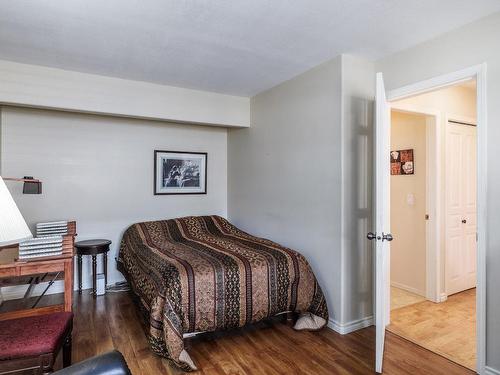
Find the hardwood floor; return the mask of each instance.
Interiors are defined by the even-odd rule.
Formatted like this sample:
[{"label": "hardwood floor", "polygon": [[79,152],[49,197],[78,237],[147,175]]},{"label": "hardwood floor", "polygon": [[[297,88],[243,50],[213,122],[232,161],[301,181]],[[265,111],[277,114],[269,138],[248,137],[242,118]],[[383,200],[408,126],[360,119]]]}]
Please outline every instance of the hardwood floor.
[{"label": "hardwood floor", "polygon": [[417,303],[422,302],[426,300],[426,298],[399,288],[391,286],[391,310],[399,309],[399,308],[411,305]]},{"label": "hardwood floor", "polygon": [[437,303],[425,301],[391,311],[391,323],[388,330],[467,367],[472,369],[476,368],[476,292],[474,288],[448,297],[447,302]]},{"label": "hardwood floor", "polygon": [[[340,335],[328,329],[317,332],[296,332],[290,327],[278,321],[273,320],[238,330],[198,336],[186,340],[187,349],[201,370],[194,374],[220,375],[233,374],[374,374],[374,327],[367,328],[348,335]],[[123,353],[134,375],[145,374],[178,374],[183,373],[172,366],[165,360],[151,353],[133,303],[127,293],[110,293],[94,301],[89,295],[75,296],[75,324],[73,338],[73,361],[77,362],[94,355],[116,348]],[[435,375],[466,374],[474,373],[437,355],[388,332],[387,334],[384,374],[431,374]]]},{"label": "hardwood floor", "polygon": [[[374,374],[374,328],[370,327],[347,335],[340,335],[329,329],[324,329],[318,332],[296,332],[277,318],[238,330],[202,335],[186,340],[186,348],[200,369],[192,374],[209,375],[264,374],[268,375],[293,374],[328,375],[332,374],[353,375]],[[83,295],[75,294],[74,305],[75,317],[73,335],[73,363],[113,349],[121,351],[134,375],[171,374],[184,374],[165,360],[153,354],[150,350],[135,307],[128,293],[109,293],[94,300],[85,290]],[[473,372],[387,331],[384,374],[419,375],[469,375]],[[60,301],[62,295],[51,295],[42,299],[42,305]],[[1,309],[9,310],[20,304],[15,301],[7,301]],[[60,368],[62,362],[59,358],[55,368]]]}]

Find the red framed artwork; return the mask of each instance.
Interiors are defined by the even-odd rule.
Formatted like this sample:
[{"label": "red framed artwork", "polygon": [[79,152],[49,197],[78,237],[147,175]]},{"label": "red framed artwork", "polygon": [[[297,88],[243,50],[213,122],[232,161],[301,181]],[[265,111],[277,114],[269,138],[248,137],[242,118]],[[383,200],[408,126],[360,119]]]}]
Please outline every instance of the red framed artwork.
[{"label": "red framed artwork", "polygon": [[391,151],[390,155],[391,175],[414,175],[414,149],[408,149],[406,150],[399,150]]}]

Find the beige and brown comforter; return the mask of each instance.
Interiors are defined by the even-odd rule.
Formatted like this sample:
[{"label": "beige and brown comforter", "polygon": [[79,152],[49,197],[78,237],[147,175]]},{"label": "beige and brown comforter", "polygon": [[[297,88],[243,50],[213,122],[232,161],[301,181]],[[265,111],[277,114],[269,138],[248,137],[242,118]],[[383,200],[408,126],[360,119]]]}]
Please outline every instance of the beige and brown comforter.
[{"label": "beige and brown comforter", "polygon": [[306,259],[299,253],[268,240],[255,237],[240,230],[219,216],[203,216],[139,223],[128,228],[122,238],[118,260],[119,268],[125,275],[148,316],[148,336],[153,351],[171,360],[184,370],[196,370],[195,365],[183,347],[183,333],[214,331],[240,327],[285,312],[293,311],[300,313],[311,322],[297,322],[296,328],[319,328],[326,324],[328,313],[324,296]]}]

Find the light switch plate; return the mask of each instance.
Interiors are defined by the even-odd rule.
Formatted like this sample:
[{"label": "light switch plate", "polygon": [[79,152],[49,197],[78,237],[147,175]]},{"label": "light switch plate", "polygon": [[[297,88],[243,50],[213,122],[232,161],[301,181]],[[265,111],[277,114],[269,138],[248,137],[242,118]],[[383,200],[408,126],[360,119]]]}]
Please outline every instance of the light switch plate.
[{"label": "light switch plate", "polygon": [[407,204],[411,206],[413,206],[415,203],[415,199],[414,194],[410,193],[408,193],[407,196]]}]

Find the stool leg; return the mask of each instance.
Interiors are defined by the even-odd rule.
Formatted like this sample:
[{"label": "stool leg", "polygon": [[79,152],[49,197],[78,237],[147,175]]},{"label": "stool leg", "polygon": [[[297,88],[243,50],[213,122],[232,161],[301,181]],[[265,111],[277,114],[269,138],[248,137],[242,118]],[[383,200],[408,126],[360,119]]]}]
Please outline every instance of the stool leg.
[{"label": "stool leg", "polygon": [[78,255],[77,257],[78,267],[78,289],[80,295],[82,292],[82,255]]},{"label": "stool leg", "polygon": [[104,270],[105,284],[105,289],[107,286],[107,252],[103,253],[103,266]]},{"label": "stool leg", "polygon": [[49,354],[44,354],[39,357],[39,367],[35,369],[33,373],[36,375],[48,375],[54,373],[53,369],[54,365],[55,357],[57,353],[47,353]]},{"label": "stool leg", "polygon": [[63,368],[67,367],[71,365],[72,345],[72,338],[70,333],[65,340],[63,346]]},{"label": "stool leg", "polygon": [[97,259],[96,255],[92,255],[92,268],[93,286],[93,295],[95,299],[97,295],[97,293],[96,295],[97,287]]}]

